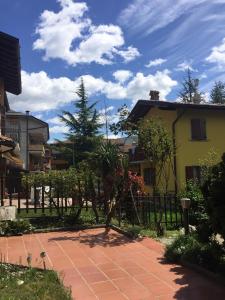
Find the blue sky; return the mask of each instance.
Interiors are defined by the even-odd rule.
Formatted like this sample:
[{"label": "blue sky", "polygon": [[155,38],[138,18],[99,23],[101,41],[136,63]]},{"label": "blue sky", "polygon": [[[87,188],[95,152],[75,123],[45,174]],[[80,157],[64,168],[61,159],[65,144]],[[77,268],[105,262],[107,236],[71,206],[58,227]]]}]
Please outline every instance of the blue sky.
[{"label": "blue sky", "polygon": [[220,80],[225,81],[224,69],[225,65],[225,0],[113,0],[89,0],[85,1],[61,0],[0,0],[0,30],[19,38],[21,46],[21,60],[23,92],[20,96],[9,95],[10,104],[12,109],[20,111],[30,110],[32,114],[48,122],[50,126],[51,140],[55,138],[62,138],[67,129],[59,122],[58,115],[63,109],[73,111],[73,101],[76,101],[75,91],[79,84],[82,75],[91,101],[98,101],[98,108],[101,113],[104,109],[104,100],[108,109],[108,117],[110,122],[115,121],[117,108],[125,103],[131,108],[138,99],[149,99],[149,89],[158,89],[162,100],[177,100],[178,92],[187,67],[193,71],[193,76],[200,78],[200,88],[207,100],[211,88],[214,82]]}]

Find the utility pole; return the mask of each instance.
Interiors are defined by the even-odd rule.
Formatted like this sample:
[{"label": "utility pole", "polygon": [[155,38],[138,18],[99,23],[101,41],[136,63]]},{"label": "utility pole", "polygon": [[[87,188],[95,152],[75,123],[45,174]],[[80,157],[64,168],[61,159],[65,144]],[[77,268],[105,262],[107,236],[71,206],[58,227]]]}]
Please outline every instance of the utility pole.
[{"label": "utility pole", "polygon": [[30,113],[27,109],[26,114],[26,170],[29,171],[29,113]]},{"label": "utility pole", "polygon": [[105,122],[106,136],[107,142],[108,140],[108,120],[107,111],[107,107],[105,97],[104,100],[104,106],[105,118]]}]

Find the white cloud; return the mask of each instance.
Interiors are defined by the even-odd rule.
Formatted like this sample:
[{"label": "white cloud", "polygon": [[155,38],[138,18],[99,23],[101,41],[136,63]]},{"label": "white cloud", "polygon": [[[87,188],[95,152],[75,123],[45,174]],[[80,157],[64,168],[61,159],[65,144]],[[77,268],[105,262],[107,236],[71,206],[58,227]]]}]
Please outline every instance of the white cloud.
[{"label": "white cloud", "polygon": [[208,77],[206,73],[202,73],[199,77],[200,81],[202,79],[206,79]]},{"label": "white cloud", "polygon": [[205,102],[208,103],[211,101],[210,97],[210,93],[208,92],[206,92],[202,94],[202,96]]},{"label": "white cloud", "polygon": [[126,49],[123,33],[120,27],[111,24],[107,25],[102,24],[97,26],[93,25],[91,19],[84,14],[89,10],[85,2],[74,2],[74,0],[58,0],[62,9],[57,13],[52,11],[46,10],[41,14],[39,23],[36,29],[36,34],[40,37],[33,43],[33,49],[45,51],[44,59],[46,60],[54,58],[59,58],[64,60],[70,65],[75,65],[81,63],[89,63],[93,62],[104,65],[107,64],[112,64],[115,56],[121,56],[125,62],[128,62],[140,55],[138,50],[131,46]]},{"label": "white cloud", "polygon": [[104,108],[99,110],[98,113],[100,114],[99,123],[101,124],[105,124],[106,122],[106,117],[107,119],[107,123],[110,124],[116,122],[118,122],[119,118],[118,119],[118,115],[117,113],[113,114],[112,113],[113,109],[114,111],[114,106],[109,106],[108,108],[107,106],[105,110]]},{"label": "white cloud", "polygon": [[70,103],[75,97],[74,92],[78,84],[78,81],[75,86],[75,82],[66,77],[52,78],[49,77],[46,72],[42,71],[35,73],[29,73],[25,71],[21,72],[23,88],[22,93],[18,96],[13,95],[9,95],[10,104],[13,109],[21,111],[29,110],[33,112],[38,112],[55,109],[67,103]]},{"label": "white cloud", "polygon": [[176,68],[174,69],[177,71],[182,71],[184,72],[188,70],[189,68],[189,70],[194,72],[197,71],[197,70],[192,67],[192,60],[190,61],[186,61],[186,60],[182,62],[183,63],[178,64]]},{"label": "white cloud", "polygon": [[64,134],[69,133],[69,131],[68,127],[65,126],[55,125],[54,126],[50,126],[49,128],[50,134]]},{"label": "white cloud", "polygon": [[114,52],[119,55],[123,58],[125,63],[127,63],[133,60],[137,57],[141,55],[140,54],[137,48],[132,47],[134,46],[130,46],[125,50],[119,50],[115,49]]},{"label": "white cloud", "polygon": [[167,60],[168,59],[157,58],[159,59],[151,60],[150,60],[148,64],[144,65],[149,68],[152,67],[160,65],[166,62]]},{"label": "white cloud", "polygon": [[167,69],[163,71],[157,71],[154,75],[150,74],[146,76],[143,75],[143,73],[137,73],[128,84],[127,87],[127,97],[132,100],[135,101],[139,99],[148,99],[150,90],[158,90],[160,93],[160,98],[161,100],[165,100],[167,95],[171,92],[172,88],[177,85],[177,82],[170,77],[170,73]]},{"label": "white cloud", "polygon": [[35,114],[34,117],[38,119],[43,119],[43,114]]},{"label": "white cloud", "polygon": [[110,106],[105,109],[105,108],[99,110],[98,113],[101,115],[105,115],[105,113],[107,113],[113,110],[114,110],[114,106]]},{"label": "white cloud", "polygon": [[206,59],[207,61],[211,63],[215,63],[222,67],[225,65],[225,38],[224,38],[219,46],[217,46],[213,47],[210,54]]},{"label": "white cloud", "polygon": [[63,123],[59,117],[57,116],[54,117],[46,120],[46,122],[47,122],[51,124],[60,125],[64,124]]},{"label": "white cloud", "polygon": [[121,83],[123,83],[127,81],[133,74],[131,71],[127,70],[118,70],[114,72],[113,75],[116,80]]},{"label": "white cloud", "polygon": [[117,139],[122,137],[122,135],[120,134],[116,135],[112,134],[109,134],[107,137],[106,134],[104,134],[104,138],[113,139]]},{"label": "white cloud", "polygon": [[[44,111],[55,110],[77,99],[75,92],[80,83],[81,78],[79,76],[73,80],[66,77],[53,78],[49,77],[47,73],[43,71],[36,73],[29,73],[25,71],[22,71],[23,90],[21,95],[17,96],[9,94],[9,101],[11,108],[20,111],[29,110],[34,113],[39,113]],[[150,89],[155,89],[160,91],[161,98],[165,99],[177,82],[172,79],[168,70],[159,71],[154,74],[145,75],[141,72],[131,76],[123,85],[118,81],[107,81],[100,77],[98,78],[88,74],[82,76],[89,97],[95,96],[97,101],[99,95],[104,95],[106,98],[114,100],[122,100],[126,99],[135,101],[141,98],[147,99]],[[58,119],[52,119],[51,124],[58,125]],[[58,131],[58,128],[53,129]]]}]

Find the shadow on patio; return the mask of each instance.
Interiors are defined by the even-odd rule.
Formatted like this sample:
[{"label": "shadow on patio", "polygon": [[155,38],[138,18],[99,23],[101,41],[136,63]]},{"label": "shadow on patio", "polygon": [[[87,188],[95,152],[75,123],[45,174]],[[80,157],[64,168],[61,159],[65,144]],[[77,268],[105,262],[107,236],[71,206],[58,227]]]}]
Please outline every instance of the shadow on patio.
[{"label": "shadow on patio", "polygon": [[225,299],[225,290],[224,286],[223,286],[212,279],[208,278],[205,276],[191,269],[184,267],[180,265],[176,265],[172,266],[163,259],[159,259],[159,263],[163,265],[167,268],[168,272],[168,276],[173,280],[174,284],[176,284],[176,290],[174,294],[172,299],[193,300],[210,300],[214,299],[217,300],[221,300]]},{"label": "shadow on patio", "polygon": [[56,241],[67,241],[78,242],[82,244],[88,245],[91,249],[92,248],[96,246],[109,247],[114,247],[125,244],[130,243],[134,243],[137,241],[111,230],[109,235],[109,231],[105,230],[104,232],[96,233],[89,234],[84,231],[80,231],[77,236],[72,235],[70,236],[65,235],[63,236],[51,238],[48,240],[49,242]]}]

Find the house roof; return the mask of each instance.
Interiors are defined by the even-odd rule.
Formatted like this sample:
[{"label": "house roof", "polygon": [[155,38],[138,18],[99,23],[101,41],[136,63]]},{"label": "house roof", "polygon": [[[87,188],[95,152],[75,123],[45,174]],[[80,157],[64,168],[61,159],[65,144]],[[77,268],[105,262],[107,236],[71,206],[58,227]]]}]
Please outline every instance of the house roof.
[{"label": "house roof", "polygon": [[142,118],[148,113],[151,108],[156,107],[157,107],[164,110],[169,110],[186,109],[207,110],[216,110],[218,111],[225,110],[225,105],[221,104],[197,104],[191,103],[171,102],[167,101],[151,100],[138,100],[136,104],[130,113],[129,117],[128,118],[130,121],[135,122]]},{"label": "house roof", "polygon": [[16,95],[20,94],[22,89],[21,86],[21,77],[20,56],[20,52],[19,39],[2,32],[0,32],[0,78],[3,78],[4,80],[5,89],[6,91]]},{"label": "house roof", "polygon": [[[47,130],[47,136],[49,140],[49,127],[48,123],[31,115],[28,115],[28,117],[29,119],[34,121],[40,124],[41,125],[34,128],[32,129],[46,128]],[[27,117],[27,115],[25,113],[13,111],[14,110],[11,110],[6,113],[7,118],[8,117],[17,118],[21,118],[26,119]]]}]

